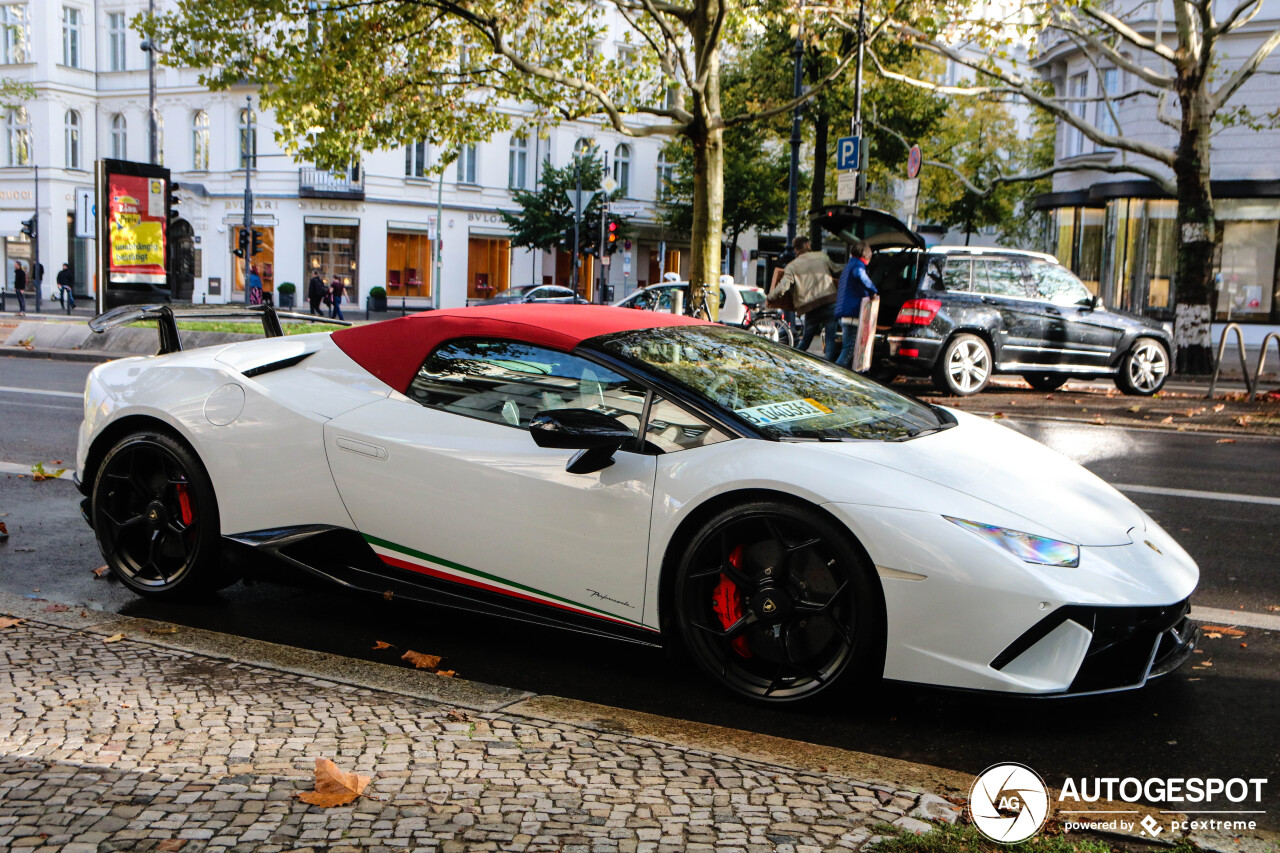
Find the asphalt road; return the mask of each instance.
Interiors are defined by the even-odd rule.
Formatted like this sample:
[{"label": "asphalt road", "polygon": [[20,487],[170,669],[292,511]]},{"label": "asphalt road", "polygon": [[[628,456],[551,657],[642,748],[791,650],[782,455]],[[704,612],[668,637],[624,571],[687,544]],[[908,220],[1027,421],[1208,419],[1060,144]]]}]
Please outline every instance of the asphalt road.
[{"label": "asphalt road", "polygon": [[[206,605],[183,606],[145,601],[91,571],[102,563],[91,532],[78,515],[78,493],[67,480],[39,482],[0,473],[0,515],[13,535],[0,549],[0,589],[39,598],[164,620],[391,664],[405,648],[444,656],[464,678],[976,772],[998,761],[1020,761],[1038,770],[1052,786],[1069,776],[1269,778],[1259,826],[1280,830],[1280,634],[1247,628],[1243,638],[1206,639],[1193,665],[1138,692],[1080,699],[1028,701],[890,684],[863,686],[817,708],[787,711],[755,707],[730,698],[681,659],[659,651],[412,603],[354,595],[293,576],[234,586]],[[1219,444],[1218,437],[1057,423],[1005,421],[1075,459],[1114,484],[1280,499],[1280,440],[1243,438]],[[1280,504],[1130,491],[1130,496],[1183,544],[1201,566],[1202,580],[1194,604],[1264,614],[1280,602],[1274,554],[1280,522]],[[0,463],[73,463],[80,404],[74,397],[14,390],[78,393],[91,365],[0,357]],[[395,650],[372,651],[376,640],[394,644]]]}]

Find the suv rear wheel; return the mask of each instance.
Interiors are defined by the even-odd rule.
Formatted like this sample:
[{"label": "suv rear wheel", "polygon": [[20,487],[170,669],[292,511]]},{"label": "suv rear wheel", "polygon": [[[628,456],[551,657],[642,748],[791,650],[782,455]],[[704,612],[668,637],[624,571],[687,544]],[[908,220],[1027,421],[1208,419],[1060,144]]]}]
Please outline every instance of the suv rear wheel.
[{"label": "suv rear wheel", "polygon": [[1047,373],[1027,373],[1029,374],[1021,374],[1025,381],[1034,389],[1040,391],[1053,391],[1065,384],[1069,377],[1063,374]]},{"label": "suv rear wheel", "polygon": [[1129,395],[1150,396],[1160,390],[1167,378],[1170,366],[1170,360],[1168,352],[1160,342],[1150,338],[1139,338],[1121,359],[1115,383],[1122,392]]},{"label": "suv rear wheel", "polygon": [[957,335],[948,341],[934,367],[933,382],[940,391],[955,396],[969,396],[982,390],[988,382],[992,371],[992,354],[990,348],[982,338],[972,334],[964,333]]}]

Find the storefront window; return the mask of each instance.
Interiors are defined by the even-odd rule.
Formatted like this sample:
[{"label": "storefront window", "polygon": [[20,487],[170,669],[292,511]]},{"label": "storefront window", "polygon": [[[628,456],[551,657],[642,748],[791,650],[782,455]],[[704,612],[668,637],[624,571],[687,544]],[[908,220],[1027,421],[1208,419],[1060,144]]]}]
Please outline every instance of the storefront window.
[{"label": "storefront window", "polygon": [[[274,250],[274,226],[255,225],[252,230],[260,231],[260,251],[250,258],[251,268],[255,268],[262,280],[264,292],[273,292],[275,283],[274,278],[275,267]],[[232,255],[233,267],[233,287],[236,292],[243,293],[244,287],[244,259]],[[240,233],[244,227],[238,225],[230,229],[231,248],[239,246]]]},{"label": "storefront window", "polygon": [[359,305],[358,279],[359,227],[354,225],[309,224],[305,224],[305,237],[308,281],[312,274],[318,274],[327,285],[336,275],[347,289],[343,298]]},{"label": "storefront window", "polygon": [[1075,222],[1078,208],[1058,208],[1055,212],[1057,239],[1054,254],[1063,265],[1071,266],[1073,262],[1075,238]]},{"label": "storefront window", "polygon": [[432,238],[426,233],[387,232],[387,281],[386,288],[389,298],[400,296],[429,296],[432,258]]},{"label": "storefront window", "polygon": [[468,299],[485,299],[490,298],[510,286],[510,240],[501,238],[470,237],[468,243]]},{"label": "storefront window", "polygon": [[1098,295],[1100,286],[1105,224],[1105,210],[1100,208],[1080,208],[1079,213],[1079,225],[1078,250],[1073,270],[1089,290]]},{"label": "storefront window", "polygon": [[1133,287],[1137,242],[1141,229],[1143,204],[1142,200],[1122,198],[1109,201],[1106,209],[1107,233],[1114,236],[1110,243],[1110,250],[1104,253],[1104,298],[1111,306],[1128,311],[1140,311],[1141,304],[1135,304]]},{"label": "storefront window", "polygon": [[1215,212],[1220,224],[1220,253],[1218,285],[1217,318],[1223,320],[1261,321],[1271,319],[1277,307],[1278,286],[1276,272],[1278,238],[1280,234],[1280,201],[1272,199],[1232,199],[1215,202]]},{"label": "storefront window", "polygon": [[1172,310],[1174,303],[1172,282],[1176,265],[1176,245],[1175,241],[1177,204],[1171,200],[1151,200],[1146,202],[1145,263],[1146,297],[1146,308],[1157,312]]}]

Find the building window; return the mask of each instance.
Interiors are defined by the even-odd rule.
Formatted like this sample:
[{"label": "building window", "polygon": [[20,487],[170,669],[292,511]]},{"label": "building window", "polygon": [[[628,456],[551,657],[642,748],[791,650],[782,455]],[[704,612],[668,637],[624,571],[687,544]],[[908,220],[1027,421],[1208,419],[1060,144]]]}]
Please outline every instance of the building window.
[{"label": "building window", "polygon": [[192,119],[192,153],[193,171],[205,171],[209,170],[210,155],[209,118],[207,112],[202,110],[194,113]]},{"label": "building window", "polygon": [[123,160],[127,159],[127,121],[123,115],[116,113],[111,120],[111,158]]},{"label": "building window", "polygon": [[4,28],[0,36],[0,64],[19,64],[27,62],[27,10],[25,5],[0,5],[0,27]]},{"label": "building window", "polygon": [[387,236],[387,288],[389,297],[406,296],[426,297],[431,295],[430,285],[432,256],[432,239],[429,234],[418,232],[397,232],[389,230]]},{"label": "building window", "polygon": [[78,9],[64,6],[62,19],[63,41],[63,64],[70,67],[80,68],[81,27],[82,13]]},{"label": "building window", "polygon": [[[1068,95],[1072,100],[1070,107],[1072,112],[1082,120],[1087,115],[1087,73],[1080,73],[1071,77],[1069,81]],[[1073,126],[1068,126],[1066,140],[1066,156],[1071,157],[1083,154],[1085,146],[1085,136],[1079,129]]]},{"label": "building window", "polygon": [[124,13],[108,13],[109,58],[111,71],[121,71],[126,70],[126,26]]},{"label": "building window", "polygon": [[257,146],[256,113],[248,108],[239,110],[239,169],[256,168]]},{"label": "building window", "polygon": [[618,186],[618,191],[622,197],[629,197],[629,181],[631,158],[631,150],[629,145],[619,144],[616,148],[614,153],[613,176]]},{"label": "building window", "polygon": [[405,152],[405,177],[413,177],[422,178],[426,176],[427,171],[428,145],[425,139],[407,146]]},{"label": "building window", "polygon": [[680,86],[677,84],[671,84],[666,87],[664,95],[663,107],[667,110],[673,110],[679,107],[683,108],[683,99]]},{"label": "building window", "polygon": [[1108,135],[1117,135],[1118,127],[1111,110],[1118,110],[1118,105],[1110,100],[1118,95],[1119,72],[1114,67],[1101,70],[1099,78],[1099,97],[1095,125],[1101,133]]},{"label": "building window", "polygon": [[659,155],[657,170],[656,199],[661,200],[666,199],[672,191],[672,184],[674,180],[674,166],[668,161],[665,151]]},{"label": "building window", "polygon": [[574,146],[573,152],[576,157],[588,157],[593,155],[597,148],[596,143],[591,138],[582,137],[577,140]]},{"label": "building window", "polygon": [[475,145],[466,145],[461,148],[457,163],[457,182],[461,184],[476,184],[476,162],[477,154]]},{"label": "building window", "polygon": [[72,109],[65,114],[64,125],[65,157],[65,167],[71,169],[79,169],[81,161],[80,152],[80,114]]},{"label": "building window", "polygon": [[522,135],[513,135],[510,142],[509,155],[509,170],[508,187],[512,189],[527,190],[528,138]]},{"label": "building window", "polygon": [[23,107],[9,108],[6,119],[7,166],[26,166],[31,164],[31,137],[29,117],[27,110]]}]

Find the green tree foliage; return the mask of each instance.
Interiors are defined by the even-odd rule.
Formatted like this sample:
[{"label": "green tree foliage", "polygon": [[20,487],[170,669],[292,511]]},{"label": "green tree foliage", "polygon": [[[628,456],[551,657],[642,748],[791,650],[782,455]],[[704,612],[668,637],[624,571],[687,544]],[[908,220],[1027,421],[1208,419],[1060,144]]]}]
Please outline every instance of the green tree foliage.
[{"label": "green tree foliage", "polygon": [[[559,168],[544,163],[539,187],[534,191],[514,190],[513,197],[522,208],[519,214],[502,212],[502,217],[511,230],[513,246],[549,251],[573,251],[574,241],[573,209],[570,204],[570,195],[576,191],[580,177],[583,194],[592,196],[586,206],[579,227],[578,246],[581,254],[598,254],[600,242],[600,229],[605,197],[600,190],[604,174],[603,164],[599,156],[590,155],[575,155],[573,162]],[[631,231],[622,217],[610,216],[608,220],[617,224],[616,234],[620,240],[629,235]],[[606,254],[613,254],[617,246],[608,243],[606,238]]]}]

